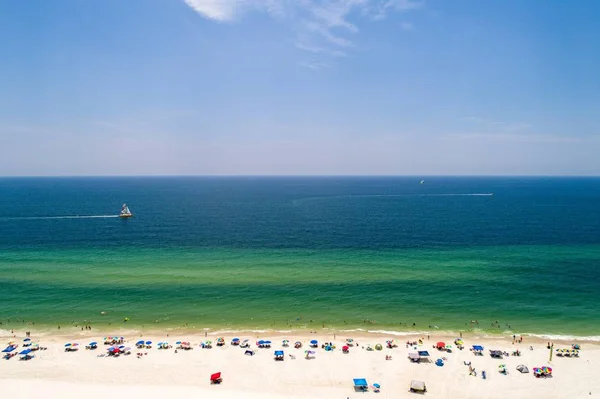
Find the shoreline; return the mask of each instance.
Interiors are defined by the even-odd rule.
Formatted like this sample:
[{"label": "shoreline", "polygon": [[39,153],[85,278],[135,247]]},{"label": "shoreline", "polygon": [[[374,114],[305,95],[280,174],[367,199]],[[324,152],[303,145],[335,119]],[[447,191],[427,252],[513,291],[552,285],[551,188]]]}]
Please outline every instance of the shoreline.
[{"label": "shoreline", "polygon": [[379,339],[384,338],[399,340],[408,339],[415,339],[432,336],[450,340],[460,337],[465,339],[488,340],[503,340],[512,341],[513,336],[522,337],[527,342],[540,343],[550,341],[561,343],[579,343],[600,344],[600,336],[578,336],[572,335],[515,333],[511,331],[505,331],[497,333],[491,333],[484,331],[455,331],[433,330],[410,331],[377,330],[355,329],[331,329],[327,328],[314,330],[300,329],[279,330],[275,329],[235,329],[162,328],[112,328],[104,326],[91,330],[82,330],[78,327],[64,328],[60,330],[55,330],[43,328],[30,328],[10,330],[0,329],[0,339],[11,339],[23,336],[28,332],[33,336],[43,338],[91,338],[100,336],[115,335],[129,337],[158,336],[199,338],[220,336],[232,338],[236,336],[245,336],[255,338],[263,338],[268,337],[281,338],[290,337],[307,338],[317,336],[338,338],[342,336]]}]

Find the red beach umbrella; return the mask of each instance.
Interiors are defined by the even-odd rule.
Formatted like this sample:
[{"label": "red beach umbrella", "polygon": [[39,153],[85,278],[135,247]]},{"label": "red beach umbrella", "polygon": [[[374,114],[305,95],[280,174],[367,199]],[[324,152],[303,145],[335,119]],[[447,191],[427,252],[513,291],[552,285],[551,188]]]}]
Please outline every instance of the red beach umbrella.
[{"label": "red beach umbrella", "polygon": [[217,373],[212,374],[210,378],[211,381],[217,380],[221,378],[221,372],[217,372]]},{"label": "red beach umbrella", "polygon": [[443,348],[445,347],[445,343],[443,342],[438,342],[436,345],[437,348]]}]

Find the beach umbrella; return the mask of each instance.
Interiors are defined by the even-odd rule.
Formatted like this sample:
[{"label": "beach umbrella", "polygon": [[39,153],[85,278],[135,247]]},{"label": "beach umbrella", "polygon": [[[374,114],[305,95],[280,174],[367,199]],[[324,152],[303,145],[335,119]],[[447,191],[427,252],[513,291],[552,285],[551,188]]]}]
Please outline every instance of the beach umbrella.
[{"label": "beach umbrella", "polygon": [[67,343],[63,346],[66,347],[70,347],[73,345],[71,343]]},{"label": "beach umbrella", "polygon": [[342,349],[344,351],[348,351],[349,350],[349,346],[345,345],[347,346],[343,346]]},{"label": "beach umbrella", "polygon": [[262,345],[266,342],[264,340],[260,340],[256,343],[259,345]]},{"label": "beach umbrella", "polygon": [[374,383],[373,386],[374,388],[379,389],[381,388],[380,384],[378,383]]},{"label": "beach umbrella", "polygon": [[353,342],[355,341],[351,338],[349,338],[345,340],[347,341],[345,342]]},{"label": "beach umbrella", "polygon": [[2,352],[5,353],[9,353],[15,350],[17,348],[13,347],[9,347],[5,348]]},{"label": "beach umbrella", "polygon": [[210,376],[210,380],[213,381],[219,380],[221,377],[221,372],[216,372],[218,373],[215,373]]},{"label": "beach umbrella", "polygon": [[281,342],[285,345],[288,344],[289,344],[289,340],[285,339]]},{"label": "beach umbrella", "polygon": [[382,350],[382,345],[380,344],[376,344],[375,347],[375,349],[379,351]]},{"label": "beach umbrella", "polygon": [[296,340],[295,345],[301,345],[303,344],[299,341],[297,341]]},{"label": "beach umbrella", "polygon": [[89,345],[92,346],[97,345],[97,342],[93,341],[95,342],[90,342]]},{"label": "beach umbrella", "polygon": [[270,345],[272,342],[270,340],[266,340],[265,342],[264,340],[264,344]]},{"label": "beach umbrella", "polygon": [[437,348],[443,348],[445,347],[445,343],[443,342],[438,342],[436,345]]},{"label": "beach umbrella", "polygon": [[126,346],[122,345],[117,348],[121,349],[126,348],[124,347]]},{"label": "beach umbrella", "polygon": [[152,343],[152,341],[146,341],[145,344],[147,345],[151,345]]},{"label": "beach umbrella", "polygon": [[26,349],[22,351],[18,354],[21,355],[26,355],[30,353],[31,351],[31,349]]},{"label": "beach umbrella", "polygon": [[32,340],[30,338],[26,338],[22,341],[25,342],[29,342]]},{"label": "beach umbrella", "polygon": [[316,340],[311,340],[310,343],[312,345],[317,345],[318,343],[318,341]]},{"label": "beach umbrella", "polygon": [[238,338],[234,338],[233,337],[232,342],[238,342],[241,340]]}]

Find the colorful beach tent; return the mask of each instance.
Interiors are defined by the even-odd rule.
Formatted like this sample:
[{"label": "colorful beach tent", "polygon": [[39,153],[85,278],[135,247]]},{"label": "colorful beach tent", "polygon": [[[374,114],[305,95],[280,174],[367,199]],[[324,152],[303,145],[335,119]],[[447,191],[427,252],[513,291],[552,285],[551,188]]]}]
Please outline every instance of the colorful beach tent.
[{"label": "colorful beach tent", "polygon": [[353,379],[354,387],[357,388],[368,388],[368,384],[365,378],[359,378],[357,379]]}]

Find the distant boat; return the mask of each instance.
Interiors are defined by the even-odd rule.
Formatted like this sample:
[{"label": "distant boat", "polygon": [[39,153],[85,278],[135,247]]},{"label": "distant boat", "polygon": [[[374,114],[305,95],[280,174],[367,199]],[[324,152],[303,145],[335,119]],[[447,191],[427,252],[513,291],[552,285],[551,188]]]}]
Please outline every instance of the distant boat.
[{"label": "distant boat", "polygon": [[425,180],[421,180],[420,183],[420,184],[424,184],[425,182]]},{"label": "distant boat", "polygon": [[127,204],[123,204],[121,211],[119,215],[120,218],[128,218],[133,216],[128,207]]}]

